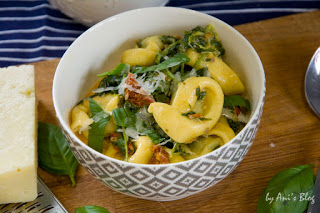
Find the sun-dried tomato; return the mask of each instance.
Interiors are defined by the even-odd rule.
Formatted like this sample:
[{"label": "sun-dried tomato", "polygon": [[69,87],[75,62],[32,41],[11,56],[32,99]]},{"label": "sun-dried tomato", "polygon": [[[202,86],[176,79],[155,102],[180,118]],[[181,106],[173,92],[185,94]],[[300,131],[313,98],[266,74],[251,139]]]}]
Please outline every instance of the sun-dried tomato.
[{"label": "sun-dried tomato", "polygon": [[135,149],[135,148],[132,141],[128,141],[128,155],[130,156],[134,153]]},{"label": "sun-dried tomato", "polygon": [[234,109],[235,114],[238,116],[240,113],[241,112],[238,106],[235,106]]},{"label": "sun-dried tomato", "polygon": [[110,141],[113,142],[117,141],[119,137],[118,134],[119,133],[114,132],[110,134]]},{"label": "sun-dried tomato", "polygon": [[126,80],[126,84],[130,86],[131,86],[131,88],[127,88],[126,87],[124,96],[126,101],[128,101],[140,107],[147,106],[154,102],[155,102],[155,100],[152,95],[147,95],[146,93],[141,87],[136,80],[135,75],[129,72]]},{"label": "sun-dried tomato", "polygon": [[190,114],[188,115],[189,119],[200,118],[202,117],[202,114],[198,113],[194,113],[196,114]]},{"label": "sun-dried tomato", "polygon": [[169,155],[162,146],[156,145],[152,147],[153,155],[149,163],[152,164],[166,164],[170,163],[169,156]]}]

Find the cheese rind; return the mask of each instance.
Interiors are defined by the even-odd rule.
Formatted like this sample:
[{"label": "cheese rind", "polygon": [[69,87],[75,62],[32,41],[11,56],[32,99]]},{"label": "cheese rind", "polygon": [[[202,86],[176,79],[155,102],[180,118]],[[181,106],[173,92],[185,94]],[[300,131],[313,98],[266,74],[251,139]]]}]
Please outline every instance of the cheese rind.
[{"label": "cheese rind", "polygon": [[30,65],[24,65],[17,67],[12,66],[7,68],[0,68],[0,204],[6,203],[27,202],[36,199],[37,195],[37,145],[36,141],[37,133],[35,90],[34,67]]}]

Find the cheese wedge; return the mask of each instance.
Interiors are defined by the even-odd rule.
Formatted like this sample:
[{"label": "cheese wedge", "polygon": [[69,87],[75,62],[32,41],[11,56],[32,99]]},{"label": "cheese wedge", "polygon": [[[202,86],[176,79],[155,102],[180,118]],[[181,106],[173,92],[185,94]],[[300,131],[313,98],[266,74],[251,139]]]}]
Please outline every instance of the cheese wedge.
[{"label": "cheese wedge", "polygon": [[0,204],[6,203],[27,202],[36,199],[37,195],[37,145],[36,141],[37,135],[36,109],[35,92],[34,67],[30,65],[25,65],[17,67],[12,66],[7,68],[0,68]]}]

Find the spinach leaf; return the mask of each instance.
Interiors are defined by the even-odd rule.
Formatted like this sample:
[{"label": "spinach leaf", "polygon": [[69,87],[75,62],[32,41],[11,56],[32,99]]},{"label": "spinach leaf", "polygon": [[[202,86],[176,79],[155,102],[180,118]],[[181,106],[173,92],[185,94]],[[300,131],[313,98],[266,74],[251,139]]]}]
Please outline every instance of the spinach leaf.
[{"label": "spinach leaf", "polygon": [[222,41],[217,40],[215,36],[211,43],[214,47],[215,45],[215,47],[217,51],[217,55],[219,56],[223,56],[225,54],[225,50],[221,42]]},{"label": "spinach leaf", "polygon": [[123,135],[119,135],[118,139],[117,140],[112,142],[113,145],[119,148],[121,152],[125,154],[126,152],[126,148],[125,141],[123,137]]},{"label": "spinach leaf", "polygon": [[[308,203],[307,199],[311,197],[313,193],[314,184],[315,176],[312,169],[313,165],[300,165],[282,171],[277,174],[272,178],[263,192],[259,200],[257,208],[257,213],[301,213],[305,211],[307,207]],[[305,199],[301,199],[302,196]]]},{"label": "spinach leaf", "polygon": [[224,49],[218,34],[217,33],[215,29],[212,25],[207,25],[205,29],[205,32],[210,34],[213,35],[213,39],[211,39],[211,45],[215,47],[216,51],[215,49],[217,55],[219,56],[223,56],[225,53],[225,49]]},{"label": "spinach leaf", "polygon": [[151,127],[144,127],[142,124],[145,122],[140,117],[136,115],[138,108],[128,103],[126,103],[123,108],[117,108],[112,111],[113,116],[118,126],[124,127],[125,128],[130,127],[136,130],[143,135],[145,135],[149,136],[151,140],[155,143],[160,143],[163,139],[159,133]]},{"label": "spinach leaf", "polygon": [[95,150],[102,153],[102,149],[104,137],[104,132],[106,124],[108,123],[111,117],[111,116],[106,113],[97,102],[96,102],[92,99],[89,100],[91,114],[91,118],[95,121],[90,125],[88,140],[88,145]]},{"label": "spinach leaf", "polygon": [[47,124],[40,122],[38,124],[38,158],[39,166],[49,172],[54,174],[61,175],[67,175],[69,176],[73,186],[75,186],[75,181],[74,177],[76,169],[77,169],[78,163],[71,150],[69,147],[67,142],[64,136],[59,127],[53,124]]},{"label": "spinach leaf", "polygon": [[196,32],[205,33],[205,31],[203,27],[198,26],[193,29],[189,31],[187,31],[185,32],[183,37],[182,39],[182,43],[184,47],[185,50],[189,48],[189,39],[193,33],[198,33]]},{"label": "spinach leaf", "polygon": [[147,129],[143,131],[140,132],[144,135],[147,135],[152,141],[153,143],[157,144],[163,141],[164,140],[161,136],[156,130],[152,129]]},{"label": "spinach leaf", "polygon": [[178,38],[171,36],[164,35],[160,37],[160,40],[165,44],[171,44],[179,40]]},{"label": "spinach leaf", "polygon": [[231,119],[227,118],[227,121],[230,127],[235,133],[236,134],[238,134],[245,126],[247,124],[239,121],[235,121]]},{"label": "spinach leaf", "polygon": [[159,64],[150,66],[151,67],[138,67],[132,70],[133,73],[138,73],[136,74],[143,73],[144,73],[152,71],[161,71],[187,62],[190,60],[185,54],[177,54],[172,57],[171,57],[164,61]]},{"label": "spinach leaf", "polygon": [[156,89],[156,91],[152,93],[152,95],[157,102],[168,103],[170,103],[170,98],[164,94],[160,91],[157,91]]},{"label": "spinach leaf", "polygon": [[[196,77],[207,76],[208,68],[206,67],[198,69],[197,69],[195,73],[196,75]],[[186,71],[182,74],[181,72],[181,81],[183,81],[190,77],[191,77],[191,70],[184,70]],[[192,76],[194,76],[193,74]]]},{"label": "spinach leaf", "polygon": [[205,28],[200,26],[199,26],[195,28],[190,31],[185,32],[183,39],[182,37],[182,42],[185,50],[191,47],[191,48],[195,50],[199,53],[204,53],[211,52],[217,56],[222,56],[225,52],[225,51],[220,40],[218,35],[212,25],[207,25]]},{"label": "spinach leaf", "polygon": [[246,108],[248,110],[250,110],[250,102],[246,99],[239,95],[233,95],[229,96],[225,96],[224,99],[224,107],[231,108],[235,107],[236,106],[242,106]]},{"label": "spinach leaf", "polygon": [[122,63],[121,63],[113,70],[111,70],[101,74],[97,75],[97,77],[100,77],[114,75],[123,75],[128,71],[130,70],[130,65]]},{"label": "spinach leaf", "polygon": [[102,207],[98,206],[90,205],[85,206],[76,208],[75,213],[110,213],[109,211]]},{"label": "spinach leaf", "polygon": [[165,60],[166,57],[171,57],[179,53],[179,52],[183,52],[179,49],[181,49],[181,40],[178,40],[170,44],[163,50],[159,53],[157,55],[155,59],[155,63],[158,64]]},{"label": "spinach leaf", "polygon": [[115,75],[113,76],[107,76],[100,81],[99,88],[111,87],[115,87],[119,85],[121,82],[123,78],[122,76]]}]

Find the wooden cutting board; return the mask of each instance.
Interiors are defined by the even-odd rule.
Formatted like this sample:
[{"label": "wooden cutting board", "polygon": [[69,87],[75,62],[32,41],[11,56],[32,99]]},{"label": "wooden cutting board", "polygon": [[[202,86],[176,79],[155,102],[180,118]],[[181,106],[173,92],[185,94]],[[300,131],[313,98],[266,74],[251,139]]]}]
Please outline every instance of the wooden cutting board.
[{"label": "wooden cutting board", "polygon": [[[112,213],[119,212],[220,212],[228,213],[239,212],[255,212],[258,200],[264,188],[270,179],[279,171],[299,164],[314,164],[316,170],[319,165],[320,153],[320,120],[310,109],[305,99],[304,92],[304,76],[309,62],[314,52],[320,44],[320,11],[307,13],[247,24],[234,27],[249,40],[259,54],[265,69],[267,84],[267,90],[264,110],[260,127],[256,139],[247,155],[241,164],[226,178],[213,187],[193,196],[176,201],[162,202],[149,201],[130,197],[111,190],[95,179],[80,166],[76,174],[77,187],[72,187],[67,176],[52,175],[39,168],[38,173],[68,211],[74,212],[75,208],[86,205],[97,205],[105,207]],[[34,63],[36,70],[36,84],[38,100],[39,121],[50,123],[57,123],[52,101],[52,82],[55,70],[59,60]]]}]

